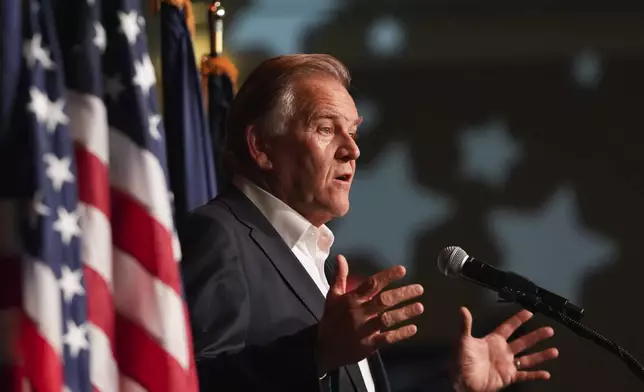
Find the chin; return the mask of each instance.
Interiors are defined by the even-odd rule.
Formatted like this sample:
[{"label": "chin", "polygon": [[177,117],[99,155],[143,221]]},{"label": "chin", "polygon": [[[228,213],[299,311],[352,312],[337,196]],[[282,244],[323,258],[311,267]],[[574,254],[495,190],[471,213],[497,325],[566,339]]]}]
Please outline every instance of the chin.
[{"label": "chin", "polygon": [[348,201],[344,203],[334,203],[332,210],[335,217],[341,217],[345,215],[349,212],[349,205]]},{"label": "chin", "polygon": [[320,201],[319,206],[323,208],[331,217],[336,218],[344,216],[348,213],[350,204],[348,194],[344,193],[338,193],[327,195],[327,197],[318,199]]}]

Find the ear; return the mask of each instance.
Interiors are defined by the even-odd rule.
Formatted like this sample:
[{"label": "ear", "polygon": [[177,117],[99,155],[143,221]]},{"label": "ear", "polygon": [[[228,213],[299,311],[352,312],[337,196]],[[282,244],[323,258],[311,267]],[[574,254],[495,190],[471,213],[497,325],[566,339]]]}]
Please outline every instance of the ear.
[{"label": "ear", "polygon": [[245,136],[246,142],[250,157],[257,165],[261,170],[268,170],[272,168],[272,163],[268,157],[266,145],[264,141],[258,133],[257,127],[250,125],[245,128]]}]

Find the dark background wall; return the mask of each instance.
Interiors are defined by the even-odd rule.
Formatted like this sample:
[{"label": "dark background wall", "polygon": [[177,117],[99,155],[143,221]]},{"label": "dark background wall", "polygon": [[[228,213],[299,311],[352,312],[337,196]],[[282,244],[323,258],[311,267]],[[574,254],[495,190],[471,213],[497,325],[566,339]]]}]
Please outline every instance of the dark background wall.
[{"label": "dark background wall", "polygon": [[[349,215],[331,225],[337,237],[335,252],[347,254],[353,274],[366,275],[399,262],[410,270],[409,280],[424,284],[426,312],[419,321],[419,337],[383,352],[395,390],[428,390],[427,372],[440,364],[459,328],[458,305],[469,305],[475,316],[475,332],[483,335],[517,308],[497,303],[493,293],[467,283],[441,276],[436,267],[436,256],[443,246],[457,244],[478,258],[520,274],[586,308],[585,323],[617,341],[639,358],[644,359],[641,277],[644,273],[642,254],[644,210],[643,204],[644,54],[644,16],[641,5],[631,1],[448,1],[226,0],[225,47],[243,75],[266,57],[292,52],[323,52],[335,55],[348,65],[354,77],[353,92],[365,122],[359,141],[362,150]],[[643,384],[615,357],[555,323],[556,337],[551,341],[560,348],[561,358],[547,366],[554,376],[548,383],[529,383],[512,389],[526,391],[627,391],[642,390]],[[198,23],[197,56],[206,52],[207,38],[204,4],[194,5]],[[533,328],[549,321],[538,315],[528,326]]]}]

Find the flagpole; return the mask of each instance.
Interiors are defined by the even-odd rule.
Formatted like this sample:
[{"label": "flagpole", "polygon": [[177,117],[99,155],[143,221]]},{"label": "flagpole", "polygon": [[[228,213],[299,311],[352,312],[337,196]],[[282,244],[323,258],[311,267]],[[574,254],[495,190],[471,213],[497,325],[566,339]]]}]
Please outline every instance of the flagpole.
[{"label": "flagpole", "polygon": [[220,1],[214,1],[209,8],[209,15],[208,15],[210,34],[210,57],[219,57],[223,52],[223,21],[225,14],[225,10]]}]

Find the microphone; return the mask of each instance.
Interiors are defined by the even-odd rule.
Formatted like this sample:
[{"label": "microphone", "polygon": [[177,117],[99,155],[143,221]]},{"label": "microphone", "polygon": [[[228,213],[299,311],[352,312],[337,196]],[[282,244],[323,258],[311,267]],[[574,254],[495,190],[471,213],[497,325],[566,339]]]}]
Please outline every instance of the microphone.
[{"label": "microphone", "polygon": [[528,279],[516,273],[503,271],[470,256],[461,248],[457,246],[450,246],[443,249],[438,255],[438,269],[448,277],[460,277],[499,293],[500,297],[518,303],[531,310],[562,313],[576,321],[582,318],[585,309],[572,304],[569,300],[540,287]]}]

